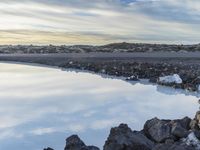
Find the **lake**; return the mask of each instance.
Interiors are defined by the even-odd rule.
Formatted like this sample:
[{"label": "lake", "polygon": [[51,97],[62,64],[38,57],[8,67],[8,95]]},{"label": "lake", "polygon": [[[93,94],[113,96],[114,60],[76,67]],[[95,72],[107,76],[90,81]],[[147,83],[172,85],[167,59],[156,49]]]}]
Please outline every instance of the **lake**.
[{"label": "lake", "polygon": [[86,72],[79,72],[71,70],[62,70],[57,68],[33,65],[29,65],[13,63],[0,63],[0,150],[41,150],[45,147],[51,147],[57,150],[63,150],[65,145],[65,139],[72,134],[78,134],[86,144],[102,147],[109,133],[110,128],[126,122],[133,130],[141,130],[145,121],[156,116],[165,119],[172,119],[181,118],[185,116],[193,117],[195,113],[199,108],[198,101],[198,97],[195,93],[191,93],[180,90],[176,90],[172,88],[149,84],[147,81],[137,82],[127,82],[121,79],[107,77]]}]

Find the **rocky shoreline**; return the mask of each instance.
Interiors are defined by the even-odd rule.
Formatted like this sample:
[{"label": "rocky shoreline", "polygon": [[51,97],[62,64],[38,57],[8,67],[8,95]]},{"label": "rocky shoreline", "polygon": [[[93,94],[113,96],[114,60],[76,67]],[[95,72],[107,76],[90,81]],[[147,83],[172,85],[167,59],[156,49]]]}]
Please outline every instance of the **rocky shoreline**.
[{"label": "rocky shoreline", "polygon": [[[117,127],[112,128],[108,137],[103,147],[103,150],[200,150],[200,111],[198,111],[193,119],[189,118],[190,117],[185,117],[181,119],[171,120],[163,120],[156,118],[146,121],[142,130],[140,131],[134,131],[125,124],[121,124]],[[100,150],[97,146],[88,146],[76,135],[72,135],[66,139],[66,145],[64,150]],[[55,150],[50,148],[46,148],[43,150]]]},{"label": "rocky shoreline", "polygon": [[[0,55],[0,61],[10,61],[30,63],[44,64],[45,65],[54,66],[66,69],[75,69],[87,71],[120,77],[124,77],[128,80],[134,80],[147,79],[151,82],[172,87],[177,88],[185,89],[191,91],[200,91],[200,55],[192,53],[191,57],[184,56],[178,53],[171,54],[167,54],[167,56],[163,56],[163,53],[122,53],[117,54],[109,53],[98,53],[78,54],[71,54],[47,54],[43,55],[39,54],[15,55]],[[160,82],[158,78],[176,74],[177,74],[180,78],[182,82]]]},{"label": "rocky shoreline", "polygon": [[[126,80],[132,80],[137,81],[141,79],[149,79],[150,82],[172,87],[177,88],[185,89],[191,91],[199,91],[200,79],[200,65],[198,64],[189,64],[175,63],[177,64],[172,63],[160,62],[156,63],[144,62],[130,62],[114,61],[92,62],[87,61],[87,62],[72,61],[68,61],[68,62],[59,66],[59,67],[64,68],[68,68],[91,71],[97,73],[102,73],[108,75],[117,76],[121,76],[126,77]],[[175,73],[180,78],[181,82],[176,83],[178,82],[173,81],[169,82],[162,82],[158,79],[161,77],[169,76],[173,76]]]}]

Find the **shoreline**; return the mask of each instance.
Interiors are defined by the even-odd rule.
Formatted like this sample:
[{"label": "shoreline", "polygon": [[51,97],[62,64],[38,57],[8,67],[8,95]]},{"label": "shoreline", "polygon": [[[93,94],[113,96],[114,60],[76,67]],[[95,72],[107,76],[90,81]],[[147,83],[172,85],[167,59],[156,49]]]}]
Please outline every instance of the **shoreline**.
[{"label": "shoreline", "polygon": [[155,83],[149,81],[149,79],[129,80],[127,80],[127,78],[123,76],[121,76],[109,75],[104,73],[91,71],[89,70],[84,70],[73,68],[61,68],[63,67],[49,65],[37,63],[31,63],[15,61],[0,61],[0,63],[13,64],[26,65],[36,67],[42,67],[46,68],[47,67],[53,69],[57,69],[63,71],[67,71],[81,73],[87,73],[101,76],[103,78],[115,79],[124,81],[130,83],[128,84],[133,84],[140,83],[146,85],[153,85],[157,87],[158,91],[159,91],[160,88],[167,88],[172,91],[176,91],[176,95],[178,93],[183,94],[187,96],[188,95],[196,96],[198,98],[200,97],[200,93],[196,91],[191,91],[179,88],[172,88],[172,87],[159,84]]},{"label": "shoreline", "polygon": [[[5,62],[18,62],[32,64],[41,64],[41,65],[64,69],[77,69],[77,70],[93,72],[99,74],[103,74],[118,77],[122,77],[128,80],[132,80],[136,81],[142,79],[146,79],[153,83],[160,84],[177,88],[185,89],[191,91],[198,91],[198,86],[200,86],[200,55],[189,55],[189,53],[168,53],[171,55],[164,55],[161,53],[124,53],[121,55],[123,53],[71,53],[69,54],[16,54],[6,54],[0,55],[0,61]],[[184,82],[181,84],[172,83],[170,84],[163,84],[158,82],[159,77],[168,76],[169,75],[178,74]],[[153,54],[153,57],[150,55]],[[182,54],[182,56],[178,55]]]},{"label": "shoreline", "polygon": [[[98,58],[96,61],[96,58],[89,58],[85,59],[79,58],[78,59],[62,57],[57,58],[52,56],[44,55],[46,56],[34,57],[27,57],[15,56],[3,58],[0,55],[0,61],[3,63],[10,63],[21,64],[44,67],[47,67],[64,70],[62,71],[73,69],[70,71],[86,72],[93,73],[97,74],[101,76],[114,77],[118,78],[123,77],[125,81],[129,82],[134,81],[139,82],[141,78],[134,78],[137,76],[132,77],[136,71],[140,76],[151,77],[150,80],[155,79],[154,77],[158,77],[161,75],[168,75],[174,73],[180,74],[181,73],[189,73],[186,77],[190,78],[191,72],[197,74],[192,78],[196,78],[200,70],[200,64],[192,63],[191,61],[182,63],[178,63],[177,60],[172,59],[159,62],[157,59],[154,61],[155,58],[150,61],[149,60],[129,58],[128,60],[121,59],[117,59]],[[145,150],[174,150],[178,149],[185,150],[200,150],[200,129],[199,125],[200,119],[200,112],[197,113],[194,119],[186,117],[182,119],[172,120],[163,120],[156,118],[147,121],[144,126],[143,130],[139,131],[134,131],[129,128],[127,124],[122,124],[117,127],[111,129],[110,134],[104,146],[104,150],[127,150],[131,149],[138,150],[144,149]],[[64,150],[99,150],[99,148],[92,146],[87,146],[76,134],[66,139],[66,146]],[[173,84],[167,86],[175,87],[176,88],[187,89],[179,85]],[[47,148],[46,150],[54,150],[51,148]],[[154,84],[158,84],[157,82],[151,82]],[[188,82],[190,80],[184,80]],[[185,60],[179,59],[183,61]],[[156,74],[152,73],[156,72]],[[195,85],[196,83],[192,84]]]},{"label": "shoreline", "polygon": [[[143,129],[140,131],[135,131],[129,128],[127,124],[121,124],[117,127],[111,128],[109,135],[103,147],[103,150],[200,150],[200,111],[198,111],[193,119],[189,118],[190,117],[185,117],[181,119],[169,120],[164,120],[156,118],[156,117],[149,120],[145,122]],[[66,139],[66,145],[64,150],[100,150],[97,146],[88,146],[76,135],[72,135]],[[55,150],[49,147],[43,150]]]}]

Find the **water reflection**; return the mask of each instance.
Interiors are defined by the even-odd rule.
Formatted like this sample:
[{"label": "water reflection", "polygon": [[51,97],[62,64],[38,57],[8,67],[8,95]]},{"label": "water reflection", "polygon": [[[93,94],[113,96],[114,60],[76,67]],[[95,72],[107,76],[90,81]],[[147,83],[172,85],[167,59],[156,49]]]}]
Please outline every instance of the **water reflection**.
[{"label": "water reflection", "polygon": [[116,79],[103,78],[98,75],[88,73],[69,71],[62,71],[58,69],[44,67],[1,63],[0,66],[0,107],[0,149],[13,150],[13,149],[22,150],[41,150],[48,145],[58,150],[63,150],[64,144],[64,139],[71,134],[78,133],[87,144],[93,144],[102,147],[111,126],[115,126],[122,122],[127,123],[134,129],[141,129],[145,121],[155,116],[162,118],[171,118],[171,119],[183,117],[186,115],[192,117],[198,108],[196,95],[186,94],[181,89],[178,93],[170,88],[162,87],[145,83],[146,85],[136,82],[129,83],[122,80]]}]

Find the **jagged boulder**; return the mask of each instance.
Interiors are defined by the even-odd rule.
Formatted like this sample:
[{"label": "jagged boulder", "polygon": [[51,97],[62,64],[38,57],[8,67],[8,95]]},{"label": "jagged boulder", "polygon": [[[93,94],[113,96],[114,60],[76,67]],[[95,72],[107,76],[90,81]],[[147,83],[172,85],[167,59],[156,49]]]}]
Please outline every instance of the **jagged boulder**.
[{"label": "jagged boulder", "polygon": [[171,134],[176,137],[178,138],[182,138],[187,137],[187,136],[189,133],[189,131],[182,127],[180,123],[176,123],[172,125]]},{"label": "jagged boulder", "polygon": [[193,119],[194,120],[191,120],[190,124],[190,128],[193,130],[199,130],[199,128],[197,120]]},{"label": "jagged boulder", "polygon": [[169,122],[171,121],[167,120],[159,120],[158,118],[154,118],[152,119],[147,121],[144,126],[144,132],[148,138],[149,138],[154,141],[158,143],[165,142],[166,139],[173,139],[173,137],[171,133],[171,126]]},{"label": "jagged boulder", "polygon": [[154,144],[151,140],[150,140],[141,132],[135,132],[130,129],[126,124],[122,124],[118,127],[112,128],[110,132],[110,134],[104,146],[104,150],[150,150],[153,148]]},{"label": "jagged boulder", "polygon": [[200,111],[198,111],[197,113],[196,111],[195,119],[197,122],[199,127],[200,125]]},{"label": "jagged boulder", "polygon": [[166,139],[167,140],[170,139],[175,141],[180,139],[183,138],[187,137],[187,136],[189,133],[191,119],[187,117],[186,117],[182,119],[172,120],[161,120],[157,118],[153,118],[153,119],[147,121],[144,126],[144,129],[143,129],[146,136],[152,140],[158,143],[164,143]]},{"label": "jagged boulder", "polygon": [[47,148],[42,149],[45,150],[55,150],[49,147]]},{"label": "jagged boulder", "polygon": [[190,128],[190,126],[191,118],[187,117],[185,117],[181,119],[171,120],[171,124],[177,124],[182,125],[180,126],[187,130],[191,129]]},{"label": "jagged boulder", "polygon": [[76,135],[73,135],[69,137],[66,139],[66,145],[64,150],[100,150],[100,149],[94,146],[86,146],[84,142]]},{"label": "jagged boulder", "polygon": [[196,112],[195,118],[192,120],[191,120],[189,125],[192,130],[199,130],[200,128],[200,111]]}]

